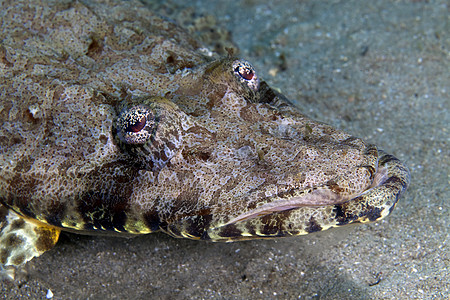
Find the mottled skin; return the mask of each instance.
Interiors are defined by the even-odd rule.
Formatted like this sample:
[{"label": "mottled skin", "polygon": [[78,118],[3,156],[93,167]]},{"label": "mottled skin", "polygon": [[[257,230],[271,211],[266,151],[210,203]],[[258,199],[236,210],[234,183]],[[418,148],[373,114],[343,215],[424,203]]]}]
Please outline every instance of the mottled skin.
[{"label": "mottled skin", "polygon": [[[138,3],[130,2],[85,5],[78,2],[21,4],[14,1],[14,6],[4,5],[0,14],[2,20],[0,54],[0,122],[0,201],[4,215],[13,212],[47,231],[45,251],[55,243],[60,229],[85,233],[138,234],[161,230],[174,236],[217,241],[224,241],[305,234],[355,222],[376,221],[388,215],[409,183],[409,171],[397,159],[353,136],[304,116],[285,99],[260,80],[250,64],[233,57],[232,53],[225,57],[208,56],[206,51],[180,27],[151,13]],[[10,260],[13,241],[6,242],[4,233],[0,263],[18,265],[31,258]]]}]

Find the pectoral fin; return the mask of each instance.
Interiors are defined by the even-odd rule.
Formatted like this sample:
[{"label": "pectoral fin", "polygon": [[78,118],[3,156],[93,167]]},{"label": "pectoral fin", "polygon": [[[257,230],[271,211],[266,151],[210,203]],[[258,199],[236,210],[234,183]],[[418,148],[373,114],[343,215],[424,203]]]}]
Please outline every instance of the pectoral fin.
[{"label": "pectoral fin", "polygon": [[60,229],[40,223],[36,223],[31,220],[26,219],[0,205],[0,266],[21,266],[34,257],[39,256],[46,251],[50,250],[56,243],[60,233]]}]

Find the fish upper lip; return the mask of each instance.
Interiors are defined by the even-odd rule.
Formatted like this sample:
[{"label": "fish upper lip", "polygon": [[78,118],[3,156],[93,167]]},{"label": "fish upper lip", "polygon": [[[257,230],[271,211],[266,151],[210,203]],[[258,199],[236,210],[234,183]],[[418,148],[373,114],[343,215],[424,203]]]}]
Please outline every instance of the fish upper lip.
[{"label": "fish upper lip", "polygon": [[327,188],[326,185],[319,187],[315,187],[298,191],[298,195],[286,198],[283,198],[279,195],[272,197],[273,200],[258,207],[233,218],[221,226],[225,226],[243,221],[260,217],[271,214],[303,207],[321,207],[333,205],[338,205],[352,200],[383,184],[387,178],[387,168],[379,168],[373,180],[371,185],[364,190],[360,192],[348,195],[340,195]]}]

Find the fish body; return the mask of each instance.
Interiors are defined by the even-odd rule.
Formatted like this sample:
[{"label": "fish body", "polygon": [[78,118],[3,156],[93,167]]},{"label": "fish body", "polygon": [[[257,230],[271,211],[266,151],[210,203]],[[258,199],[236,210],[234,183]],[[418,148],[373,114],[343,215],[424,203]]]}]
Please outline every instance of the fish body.
[{"label": "fish body", "polygon": [[356,137],[305,116],[282,95],[267,85],[250,63],[235,56],[232,52],[222,57],[210,53],[184,29],[133,2],[112,6],[66,2],[47,6],[37,0],[5,8],[2,15],[0,122],[0,264],[18,266],[53,247],[61,230],[90,234],[129,236],[162,231],[176,237],[217,241],[233,241],[260,238],[271,238],[306,234],[352,223],[376,221],[388,216],[409,183],[409,170],[398,159]]}]

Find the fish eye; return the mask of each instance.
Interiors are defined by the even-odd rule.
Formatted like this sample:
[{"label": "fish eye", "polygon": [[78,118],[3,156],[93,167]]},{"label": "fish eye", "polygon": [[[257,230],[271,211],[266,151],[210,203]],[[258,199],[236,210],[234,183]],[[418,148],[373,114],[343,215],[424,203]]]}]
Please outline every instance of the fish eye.
[{"label": "fish eye", "polygon": [[151,110],[147,107],[143,105],[138,105],[124,111],[120,114],[116,124],[117,124],[117,130],[119,139],[123,142],[127,144],[142,144],[146,143],[151,136],[155,126],[155,117]]},{"label": "fish eye", "polygon": [[232,67],[233,72],[241,83],[247,86],[252,90],[256,92],[258,90],[259,86],[259,80],[254,69],[252,65],[246,61],[238,60],[237,60],[233,62]]},{"label": "fish eye", "polygon": [[183,125],[187,120],[188,116],[169,100],[161,97],[152,97],[147,99],[138,99],[142,102],[129,107],[122,110],[115,121],[113,130],[113,134],[116,142],[123,152],[132,156],[134,166],[142,169],[151,170],[160,170],[175,155],[179,152],[183,145]]}]

